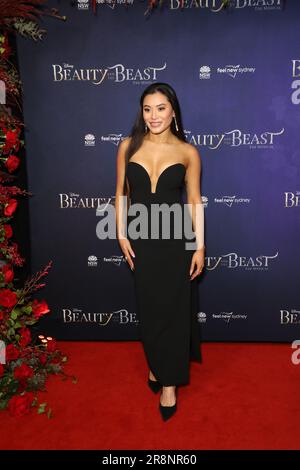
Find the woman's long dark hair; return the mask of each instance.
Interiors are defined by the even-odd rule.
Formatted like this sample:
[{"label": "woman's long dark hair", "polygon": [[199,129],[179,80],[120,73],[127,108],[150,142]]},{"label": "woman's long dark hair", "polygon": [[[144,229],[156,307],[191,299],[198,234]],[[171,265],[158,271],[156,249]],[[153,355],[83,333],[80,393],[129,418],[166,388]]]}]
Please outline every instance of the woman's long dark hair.
[{"label": "woman's long dark hair", "polygon": [[126,175],[127,165],[132,155],[141,147],[143,140],[149,129],[145,130],[145,122],[143,118],[143,102],[146,95],[156,93],[154,92],[159,92],[165,95],[170,102],[175,114],[178,130],[176,130],[175,121],[173,118],[170,127],[172,133],[182,141],[186,142],[186,138],[184,132],[182,122],[180,107],[176,93],[174,89],[169,84],[161,82],[156,82],[146,87],[140,98],[140,107],[136,118],[129,135],[131,138],[130,143],[127,149],[126,154],[125,180],[124,183],[124,193],[126,193]]}]

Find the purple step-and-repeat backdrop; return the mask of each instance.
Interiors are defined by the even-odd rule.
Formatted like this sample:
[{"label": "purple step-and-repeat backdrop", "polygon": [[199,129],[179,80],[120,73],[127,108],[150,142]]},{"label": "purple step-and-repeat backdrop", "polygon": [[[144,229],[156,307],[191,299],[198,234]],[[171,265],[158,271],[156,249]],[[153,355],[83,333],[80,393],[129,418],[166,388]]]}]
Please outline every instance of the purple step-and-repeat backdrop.
[{"label": "purple step-and-repeat backdrop", "polygon": [[152,15],[145,15],[147,1],[109,2],[98,6],[96,16],[89,1],[63,2],[52,0],[49,5],[68,17],[66,21],[46,17],[40,26],[47,28],[47,38],[38,42],[18,37],[18,49],[21,77],[23,82],[29,188],[33,195],[30,200],[30,218],[33,272],[37,272],[52,259],[53,265],[37,298],[45,298],[52,312],[40,322],[41,331],[61,339],[88,340],[139,340],[139,319],[136,311],[133,274],[124,259],[117,240],[99,240],[96,227],[109,204],[114,205],[117,149],[122,139],[128,135],[137,112],[139,97],[146,86],[155,81],[169,82],[179,97],[187,140],[198,147],[202,160],[201,190],[205,209],[206,268],[198,283],[199,294],[198,321],[203,341],[290,341],[297,338],[300,321],[299,273],[300,158],[299,141],[300,117],[300,2],[296,0],[235,0],[224,10],[221,0],[187,1],[181,10],[177,1],[165,2],[163,9],[156,8]]}]

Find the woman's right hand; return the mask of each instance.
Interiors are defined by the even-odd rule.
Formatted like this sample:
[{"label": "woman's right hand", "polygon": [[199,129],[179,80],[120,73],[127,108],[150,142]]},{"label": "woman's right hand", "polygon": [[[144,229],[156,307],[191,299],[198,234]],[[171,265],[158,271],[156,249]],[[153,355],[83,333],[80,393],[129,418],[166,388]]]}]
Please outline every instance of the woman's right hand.
[{"label": "woman's right hand", "polygon": [[134,264],[132,260],[131,256],[135,257],[135,254],[131,246],[130,241],[126,238],[122,239],[120,239],[119,242],[121,249],[132,271],[133,269],[134,271]]}]

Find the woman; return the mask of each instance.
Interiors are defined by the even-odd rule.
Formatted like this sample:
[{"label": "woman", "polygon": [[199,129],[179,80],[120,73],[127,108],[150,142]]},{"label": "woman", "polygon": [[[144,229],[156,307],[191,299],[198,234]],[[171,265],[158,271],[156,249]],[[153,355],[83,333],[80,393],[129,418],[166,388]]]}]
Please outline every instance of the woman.
[{"label": "woman", "polygon": [[[187,384],[189,380],[189,360],[201,361],[200,342],[196,312],[197,308],[195,279],[203,270],[205,257],[204,234],[204,214],[200,190],[201,159],[196,147],[186,142],[181,120],[181,113],[177,97],[173,88],[165,83],[153,83],[144,90],[140,99],[140,108],[130,135],[120,143],[117,156],[116,214],[117,234],[121,249],[134,275],[137,310],[141,329],[141,338],[149,368],[148,384],[155,393],[161,390],[159,409],[164,420],[170,418],[177,409],[177,386]],[[192,237],[186,237],[184,225],[187,219],[180,193],[185,183]],[[163,223],[167,225],[167,238],[162,233],[162,226],[153,215],[154,206],[164,208]],[[134,218],[132,209],[137,207],[140,216],[142,206],[143,217]],[[176,210],[171,221],[170,210],[175,205]],[[187,250],[187,241],[193,248]],[[137,229],[138,225],[142,230],[142,236]]]}]

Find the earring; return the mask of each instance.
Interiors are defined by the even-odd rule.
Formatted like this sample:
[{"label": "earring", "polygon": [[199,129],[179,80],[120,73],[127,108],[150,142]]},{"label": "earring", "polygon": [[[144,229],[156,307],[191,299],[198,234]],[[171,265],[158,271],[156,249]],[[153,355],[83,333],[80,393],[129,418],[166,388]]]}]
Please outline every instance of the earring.
[{"label": "earring", "polygon": [[173,118],[174,116],[176,130],[178,132],[179,129],[178,128],[176,117],[174,114]]},{"label": "earring", "polygon": [[145,125],[145,133],[147,133],[147,128],[148,130],[146,123]]}]

